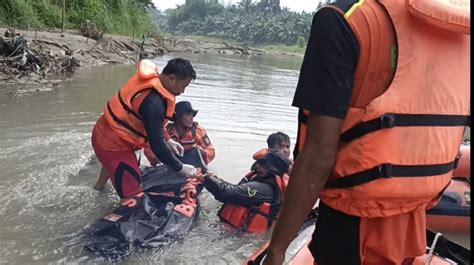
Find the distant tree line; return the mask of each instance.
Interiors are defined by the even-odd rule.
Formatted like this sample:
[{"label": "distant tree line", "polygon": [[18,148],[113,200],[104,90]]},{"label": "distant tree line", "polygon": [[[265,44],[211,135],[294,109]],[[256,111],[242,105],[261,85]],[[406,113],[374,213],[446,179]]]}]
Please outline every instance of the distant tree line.
[{"label": "distant tree line", "polygon": [[[262,0],[258,1],[246,0],[242,0],[235,5],[225,7],[215,1],[197,0],[188,0],[186,4],[178,6],[176,9],[168,9],[163,16],[167,19],[160,18],[160,25],[163,30],[173,33],[202,35],[214,37],[225,38],[246,42],[250,42],[255,44],[262,43],[278,43],[290,45],[298,44],[303,45],[306,43],[309,33],[314,12],[293,12],[286,8],[281,8],[279,0]],[[322,0],[319,4],[318,8],[327,1]]]}]

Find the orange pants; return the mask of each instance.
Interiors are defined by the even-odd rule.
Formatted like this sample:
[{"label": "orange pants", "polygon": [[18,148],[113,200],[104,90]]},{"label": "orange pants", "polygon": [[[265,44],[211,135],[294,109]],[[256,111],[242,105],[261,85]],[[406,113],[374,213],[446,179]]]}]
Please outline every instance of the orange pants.
[{"label": "orange pants", "polygon": [[112,184],[120,197],[125,198],[133,196],[142,192],[141,181],[141,171],[139,167],[139,163],[136,157],[133,145],[127,143],[116,134],[108,125],[106,121],[102,116],[97,122],[93,129],[91,141],[96,156],[111,178]]}]

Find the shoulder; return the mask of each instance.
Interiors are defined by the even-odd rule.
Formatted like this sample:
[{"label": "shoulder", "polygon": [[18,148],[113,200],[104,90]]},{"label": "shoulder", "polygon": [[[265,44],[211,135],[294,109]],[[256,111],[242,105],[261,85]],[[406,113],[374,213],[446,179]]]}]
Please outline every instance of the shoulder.
[{"label": "shoulder", "polygon": [[195,127],[197,132],[204,134],[202,135],[206,134],[206,131],[204,127],[200,125],[196,122],[194,122],[193,126]]},{"label": "shoulder", "polygon": [[337,26],[338,25],[337,21],[341,20],[345,20],[344,15],[352,9],[360,1],[354,0],[341,0],[325,5],[316,11],[315,15],[314,13],[312,24],[315,25],[324,25],[324,29],[332,30],[331,27],[333,25]]},{"label": "shoulder", "polygon": [[145,93],[145,97],[143,101],[144,104],[152,106],[157,106],[161,107],[166,102],[164,102],[162,97],[161,96],[156,90],[152,89],[151,89],[144,92]]},{"label": "shoulder", "polygon": [[332,7],[334,7],[338,9],[344,13],[348,12],[353,6],[362,1],[356,0],[340,0],[336,1],[327,5],[327,6]]}]

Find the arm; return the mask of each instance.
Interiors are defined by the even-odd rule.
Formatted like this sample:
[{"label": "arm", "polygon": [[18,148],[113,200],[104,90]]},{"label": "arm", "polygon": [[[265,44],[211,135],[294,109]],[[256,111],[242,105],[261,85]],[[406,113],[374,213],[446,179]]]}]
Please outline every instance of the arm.
[{"label": "arm", "polygon": [[139,113],[142,117],[147,134],[149,143],[154,155],[161,161],[175,171],[179,171],[182,169],[183,165],[174,155],[169,148],[164,139],[163,132],[164,129],[162,124],[165,117],[165,111],[164,102],[154,89],[144,100],[139,109]]},{"label": "arm", "polygon": [[170,140],[168,139],[172,139],[171,135],[168,129],[170,125],[170,123],[168,123],[166,127],[164,127],[163,133],[165,141]]},{"label": "arm", "polygon": [[[310,36],[303,61],[297,87],[293,101],[293,105],[301,109],[308,109],[311,113],[307,122],[306,140],[302,149],[295,157],[296,161],[291,171],[291,175],[280,217],[276,224],[268,250],[268,256],[263,264],[280,264],[284,261],[286,249],[300,228],[309,212],[316,202],[329,177],[336,157],[342,123],[347,111],[352,94],[353,80],[359,56],[359,47],[356,37],[341,14],[331,8],[321,8],[314,16]],[[294,151],[299,151],[297,146]]]},{"label": "arm", "polygon": [[326,183],[330,174],[336,156],[342,122],[342,119],[316,114],[312,114],[308,121],[307,140],[302,151],[298,156],[294,165],[280,216],[275,226],[268,251],[268,255],[265,264],[282,264],[286,250],[303,223],[312,208],[315,204],[321,191]]},{"label": "arm", "polygon": [[242,184],[231,184],[225,181],[212,176],[206,176],[204,180],[204,185],[208,191],[214,195],[215,199],[223,203],[232,203],[244,206],[258,206],[263,203],[273,201],[274,197],[274,191],[272,186],[268,183],[253,181],[246,182]]},{"label": "arm", "polygon": [[[157,164],[161,163],[159,159],[155,156],[152,150],[148,148],[145,148],[144,150],[144,154],[147,158],[152,166],[156,166]],[[165,141],[167,141],[172,138],[171,137],[169,132],[167,128],[164,128],[163,133],[163,134]],[[168,124],[169,126],[169,123]]]},{"label": "arm", "polygon": [[204,151],[205,155],[207,161],[205,162],[210,163],[215,157],[215,148],[213,144],[211,142],[209,138],[205,129],[199,126],[198,127],[197,129],[200,137],[198,137],[198,146],[201,147],[202,151]]},{"label": "arm", "polygon": [[160,162],[156,157],[151,149],[147,148],[144,149],[144,154],[145,156],[148,160],[152,166],[156,166]]}]

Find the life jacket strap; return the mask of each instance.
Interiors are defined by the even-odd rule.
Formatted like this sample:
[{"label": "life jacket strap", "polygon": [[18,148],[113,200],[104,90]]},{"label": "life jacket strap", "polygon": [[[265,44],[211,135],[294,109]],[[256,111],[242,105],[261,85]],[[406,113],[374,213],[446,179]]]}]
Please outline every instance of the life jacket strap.
[{"label": "life jacket strap", "polygon": [[123,120],[122,120],[116,116],[113,112],[109,102],[107,104],[107,109],[114,121],[120,125],[124,127],[136,135],[145,139],[146,142],[147,138],[144,134],[143,134],[134,128],[128,123]]},{"label": "life jacket strap", "polygon": [[301,109],[300,109],[298,113],[298,121],[301,123],[306,125],[308,121],[309,116]]},{"label": "life jacket strap", "polygon": [[327,183],[326,187],[331,188],[348,188],[367,183],[379,179],[397,177],[417,177],[436,176],[446,174],[454,169],[458,158],[453,161],[445,164],[419,165],[404,165],[382,164],[367,170],[348,175]]},{"label": "life jacket strap", "polygon": [[125,111],[126,109],[127,113],[131,114],[136,118],[141,121],[142,119],[134,110],[127,105],[121,94],[120,89],[117,94],[120,103],[124,109]]},{"label": "life jacket strap", "polygon": [[[259,210],[259,208],[253,207],[246,207],[249,211],[245,219],[241,228],[241,229],[238,230],[242,232],[247,232],[251,222],[256,214],[260,215],[266,218],[267,220],[267,228],[268,228],[272,225],[273,221],[276,221],[277,217],[270,214],[265,213]],[[273,207],[273,205],[272,205],[269,207]]]},{"label": "life jacket strap", "polygon": [[383,129],[397,127],[420,126],[470,126],[470,115],[447,115],[425,114],[399,114],[387,113],[377,118],[364,122],[358,124],[341,134],[340,142],[348,142],[367,134]]},{"label": "life jacket strap", "polygon": [[[249,208],[250,213],[261,215],[265,217],[271,221],[275,221],[276,219],[276,217],[272,215],[265,213],[261,211],[258,208],[250,207]],[[271,206],[273,206],[272,204]]]}]

